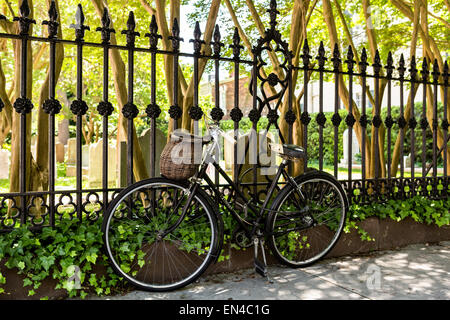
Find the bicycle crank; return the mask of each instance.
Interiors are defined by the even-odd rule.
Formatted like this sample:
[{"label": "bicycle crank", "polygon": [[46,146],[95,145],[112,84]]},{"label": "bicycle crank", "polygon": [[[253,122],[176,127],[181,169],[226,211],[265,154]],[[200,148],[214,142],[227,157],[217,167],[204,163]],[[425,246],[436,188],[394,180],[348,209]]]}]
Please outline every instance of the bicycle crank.
[{"label": "bicycle crank", "polygon": [[241,248],[250,248],[253,244],[252,240],[249,238],[248,237],[245,231],[245,230],[238,226],[234,229],[232,234],[232,238],[235,244],[236,244]]}]

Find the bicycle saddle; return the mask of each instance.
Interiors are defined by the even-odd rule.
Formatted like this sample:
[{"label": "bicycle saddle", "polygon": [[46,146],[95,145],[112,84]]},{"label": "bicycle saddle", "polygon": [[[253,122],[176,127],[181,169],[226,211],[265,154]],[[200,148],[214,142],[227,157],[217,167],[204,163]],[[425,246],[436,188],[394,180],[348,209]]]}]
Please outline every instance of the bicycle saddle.
[{"label": "bicycle saddle", "polygon": [[208,144],[212,139],[211,135],[207,135],[203,136],[191,134],[187,132],[181,131],[175,131],[171,134],[171,138],[175,141],[177,141],[181,140],[184,142],[193,143],[197,143]]},{"label": "bicycle saddle", "polygon": [[271,142],[270,146],[271,150],[283,156],[285,156],[291,158],[299,159],[306,158],[306,154],[305,149],[301,147],[293,144],[272,144]]}]

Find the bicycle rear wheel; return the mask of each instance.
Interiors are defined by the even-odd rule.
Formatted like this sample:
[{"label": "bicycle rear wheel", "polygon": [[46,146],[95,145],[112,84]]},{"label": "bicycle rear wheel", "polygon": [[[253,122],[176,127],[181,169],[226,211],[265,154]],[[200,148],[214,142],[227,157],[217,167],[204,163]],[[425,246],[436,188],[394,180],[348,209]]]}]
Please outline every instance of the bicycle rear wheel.
[{"label": "bicycle rear wheel", "polygon": [[[162,178],[156,178],[139,182],[122,191],[110,204],[103,223],[103,235],[106,251],[111,261],[112,266],[117,273],[138,288],[149,291],[164,291],[173,290],[184,286],[196,280],[206,269],[219,253],[220,243],[219,239],[220,233],[216,214],[207,199],[200,190],[193,195],[191,202],[187,205],[189,194],[183,184]],[[185,217],[176,227],[184,207],[187,211]]]},{"label": "bicycle rear wheel", "polygon": [[285,186],[275,199],[271,208],[272,212],[267,217],[266,230],[269,237],[268,241],[271,251],[278,259],[282,263],[292,267],[302,267],[310,265],[322,258],[330,251],[337,242],[344,226],[348,204],[346,195],[338,181],[332,176],[326,173],[318,171],[313,171],[300,176],[295,179],[300,191],[290,184]]}]

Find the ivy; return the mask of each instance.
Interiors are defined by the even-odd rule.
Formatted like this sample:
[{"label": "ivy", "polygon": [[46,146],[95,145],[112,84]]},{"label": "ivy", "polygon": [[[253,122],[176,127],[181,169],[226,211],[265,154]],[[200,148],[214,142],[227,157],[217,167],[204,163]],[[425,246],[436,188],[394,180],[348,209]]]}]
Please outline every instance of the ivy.
[{"label": "ivy", "polygon": [[[107,258],[103,251],[103,243],[101,229],[101,220],[88,223],[81,223],[77,219],[61,221],[55,228],[44,228],[39,232],[33,232],[25,227],[20,227],[3,236],[0,240],[0,261],[4,261],[6,268],[18,268],[18,273],[24,275],[23,287],[27,289],[29,297],[35,295],[43,280],[51,277],[57,280],[56,289],[65,289],[70,297],[78,296],[84,298],[89,293],[94,293],[98,295],[105,295],[117,293],[126,289],[127,285],[121,278],[116,275],[110,266]],[[105,267],[106,274],[99,277],[93,270],[93,265]],[[5,293],[2,287],[6,282],[5,277],[0,273],[0,294]],[[70,280],[77,271],[78,284]]]},{"label": "ivy", "polygon": [[[16,268],[24,277],[23,286],[31,297],[36,294],[43,281],[51,277],[57,280],[56,289],[63,289],[67,291],[69,297],[77,297],[85,298],[88,294],[105,295],[117,294],[129,289],[128,284],[113,271],[106,256],[103,252],[103,244],[101,228],[102,218],[95,222],[82,222],[74,219],[60,221],[55,228],[44,228],[38,232],[33,232],[25,227],[16,228],[0,238],[0,259],[8,269]],[[420,195],[411,199],[403,200],[390,200],[381,204],[360,205],[356,204],[351,205],[344,230],[348,233],[355,228],[363,241],[375,241],[367,232],[360,227],[360,222],[370,217],[387,218],[397,221],[401,221],[409,217],[420,223],[433,224],[439,226],[450,225],[450,200],[430,200]],[[230,213],[223,212],[224,228],[224,243],[231,243],[231,236],[236,224]],[[131,263],[135,257],[142,261],[143,252],[135,248],[125,247],[121,251],[126,263]],[[0,294],[5,294],[3,286],[7,280],[0,272]],[[192,234],[194,241],[202,243],[201,234]],[[218,261],[223,261],[230,258],[222,253]],[[71,281],[75,273],[79,283]],[[99,267],[103,267],[105,271],[99,274]],[[232,248],[240,249],[236,245],[231,244]],[[293,237],[290,241],[299,241]],[[48,299],[47,296],[40,299]]]},{"label": "ivy", "polygon": [[381,219],[389,218],[398,222],[410,217],[415,221],[420,223],[424,223],[428,225],[434,224],[440,227],[446,225],[450,225],[450,199],[444,200],[431,200],[423,196],[417,196],[412,198],[403,200],[389,200],[383,203],[375,203],[363,206],[356,204],[351,205],[344,230],[347,233],[354,229],[358,232],[362,240],[369,241],[374,241],[375,239],[369,236],[367,232],[360,227],[358,223],[370,217],[377,217]]}]

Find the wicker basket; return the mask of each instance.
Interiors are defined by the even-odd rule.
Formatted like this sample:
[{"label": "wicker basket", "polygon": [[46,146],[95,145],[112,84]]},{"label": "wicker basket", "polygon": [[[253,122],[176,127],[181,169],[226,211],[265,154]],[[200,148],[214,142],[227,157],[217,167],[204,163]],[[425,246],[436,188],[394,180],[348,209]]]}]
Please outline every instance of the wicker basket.
[{"label": "wicker basket", "polygon": [[186,180],[191,177],[197,172],[199,165],[198,161],[201,157],[202,149],[201,144],[195,148],[195,142],[198,142],[197,137],[190,134],[172,134],[170,140],[166,145],[161,154],[160,159],[160,169],[161,175],[169,179],[176,180]]}]

